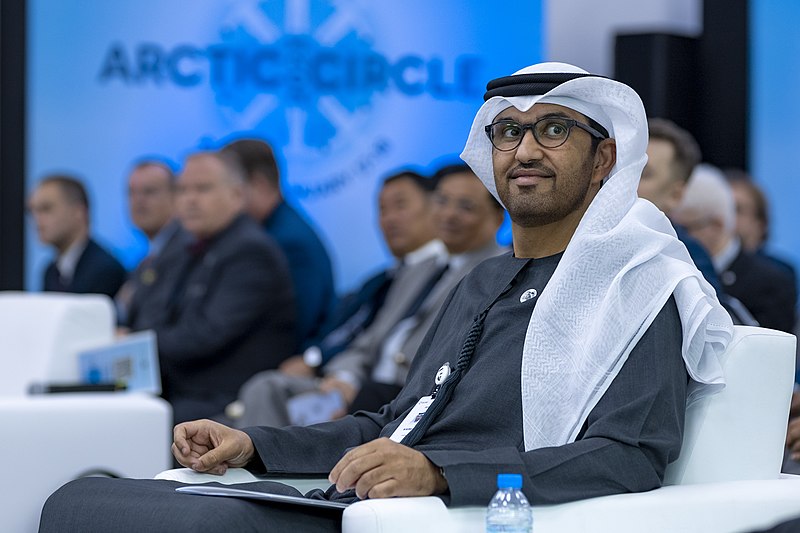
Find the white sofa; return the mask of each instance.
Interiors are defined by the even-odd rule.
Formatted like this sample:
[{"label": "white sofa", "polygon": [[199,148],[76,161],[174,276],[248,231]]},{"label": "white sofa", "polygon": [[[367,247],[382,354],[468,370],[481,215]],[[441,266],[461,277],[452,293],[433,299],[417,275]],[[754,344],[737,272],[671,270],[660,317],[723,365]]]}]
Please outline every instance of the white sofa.
[{"label": "white sofa", "polygon": [[[800,514],[800,477],[779,475],[794,375],[795,339],[793,335],[756,327],[736,326],[734,338],[722,359],[728,385],[724,391],[689,407],[681,457],[669,466],[664,487],[645,493],[615,495],[556,505],[534,507],[534,525],[536,533],[563,532],[626,532],[671,533],[676,532],[721,533],[743,532],[766,527]],[[365,500],[349,506],[343,514],[343,533],[456,532],[483,532],[485,507],[446,508],[436,497]],[[212,481],[233,484],[259,479],[245,470],[232,469],[224,477],[199,474],[187,469],[176,469],[160,473],[157,478],[199,483]],[[305,491],[316,486],[328,486],[325,480],[281,480]]]},{"label": "white sofa", "polygon": [[41,293],[0,292],[0,360],[3,369],[0,373],[0,456],[4,460],[3,473],[7,481],[0,486],[0,532],[36,532],[42,506],[47,497],[61,485],[80,476],[99,472],[128,477],[150,477],[170,466],[171,410],[168,404],[159,398],[141,394],[101,393],[27,395],[30,383],[73,382],[78,378],[77,353],[83,349],[100,346],[113,342],[115,325],[113,304],[107,296]]}]

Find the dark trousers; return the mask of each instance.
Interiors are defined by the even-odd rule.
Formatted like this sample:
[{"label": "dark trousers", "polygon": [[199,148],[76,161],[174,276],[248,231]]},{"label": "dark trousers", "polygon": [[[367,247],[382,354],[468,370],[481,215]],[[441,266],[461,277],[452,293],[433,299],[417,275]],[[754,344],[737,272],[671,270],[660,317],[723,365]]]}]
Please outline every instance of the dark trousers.
[{"label": "dark trousers", "polygon": [[[76,480],[64,485],[49,497],[43,508],[39,531],[43,533],[58,532],[177,532],[184,531],[193,533],[214,532],[341,532],[342,511],[224,497],[204,496],[176,493],[175,489],[183,484],[174,481],[97,478],[90,477]],[[301,495],[296,489],[279,483],[266,481],[236,485],[240,488],[291,495]]]}]

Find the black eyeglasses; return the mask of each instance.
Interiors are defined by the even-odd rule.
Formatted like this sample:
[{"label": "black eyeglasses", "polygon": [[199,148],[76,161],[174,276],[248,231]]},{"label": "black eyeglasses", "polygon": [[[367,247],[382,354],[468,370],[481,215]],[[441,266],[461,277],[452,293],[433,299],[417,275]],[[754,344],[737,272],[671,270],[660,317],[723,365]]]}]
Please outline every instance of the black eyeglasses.
[{"label": "black eyeglasses", "polygon": [[510,151],[515,149],[521,144],[526,129],[530,129],[537,142],[545,148],[557,148],[566,142],[573,127],[577,126],[596,138],[605,139],[606,135],[588,125],[569,118],[555,117],[544,117],[531,124],[521,124],[512,120],[502,120],[485,126],[485,131],[493,146],[500,151]]}]

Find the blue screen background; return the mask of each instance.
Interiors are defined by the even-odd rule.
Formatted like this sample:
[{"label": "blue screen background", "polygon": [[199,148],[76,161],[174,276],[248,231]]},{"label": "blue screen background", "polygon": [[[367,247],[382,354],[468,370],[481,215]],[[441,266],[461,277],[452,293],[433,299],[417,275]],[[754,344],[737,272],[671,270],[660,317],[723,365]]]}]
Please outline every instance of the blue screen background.
[{"label": "blue screen background", "polygon": [[[271,141],[280,155],[285,196],[312,220],[332,255],[339,291],[349,289],[389,260],[376,223],[376,193],[381,178],[398,167],[416,166],[426,171],[458,157],[487,81],[544,59],[541,0],[508,1],[501,11],[491,2],[455,0],[389,2],[368,0],[197,0],[129,0],[123,1],[29,0],[27,135],[27,186],[29,193],[43,175],[53,172],[73,172],[87,182],[92,204],[92,234],[132,269],[145,253],[146,240],[130,223],[126,200],[126,178],[132,163],[145,156],[158,156],[179,164],[194,150],[214,148],[235,136],[255,136]],[[29,219],[26,225],[26,289],[37,290],[52,251],[39,243]],[[526,31],[507,31],[506,13],[513,11],[526,20]]]}]

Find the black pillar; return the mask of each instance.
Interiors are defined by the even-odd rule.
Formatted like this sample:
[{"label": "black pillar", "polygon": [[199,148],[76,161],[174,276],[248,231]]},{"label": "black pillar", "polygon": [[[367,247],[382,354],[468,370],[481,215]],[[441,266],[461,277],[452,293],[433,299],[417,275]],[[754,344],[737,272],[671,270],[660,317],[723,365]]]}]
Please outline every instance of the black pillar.
[{"label": "black pillar", "polygon": [[703,110],[702,119],[698,125],[698,134],[706,161],[723,168],[732,167],[748,169],[749,101],[749,0],[704,0],[703,35],[700,48],[700,70],[698,74],[702,82],[703,89],[700,93],[700,105]]},{"label": "black pillar", "polygon": [[0,290],[23,290],[24,266],[25,138],[25,62],[26,8],[24,0],[3,0],[0,4]]},{"label": "black pillar", "polygon": [[696,138],[702,150],[704,160],[722,168],[733,167],[746,169],[748,164],[749,60],[748,0],[705,0],[703,6],[703,30],[701,36],[693,37],[661,33],[652,33],[617,35],[615,46],[615,78],[633,87],[642,96],[648,115],[670,119],[691,132]]}]

